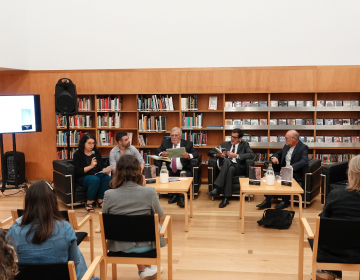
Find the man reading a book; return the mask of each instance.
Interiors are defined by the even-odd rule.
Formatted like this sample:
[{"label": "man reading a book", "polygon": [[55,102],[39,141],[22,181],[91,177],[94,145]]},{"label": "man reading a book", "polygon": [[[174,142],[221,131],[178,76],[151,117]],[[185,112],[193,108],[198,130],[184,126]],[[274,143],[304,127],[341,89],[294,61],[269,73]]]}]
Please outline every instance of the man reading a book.
[{"label": "man reading a book", "polygon": [[[209,167],[220,170],[220,172],[214,183],[214,189],[207,194],[214,197],[218,196],[222,193],[224,194],[224,198],[219,205],[219,208],[224,208],[229,203],[229,199],[232,195],[232,181],[234,176],[246,175],[245,164],[246,159],[253,159],[255,155],[247,142],[241,140],[244,134],[241,129],[236,128],[232,132],[231,137],[231,141],[221,143],[221,145],[209,151],[208,154],[211,158],[216,158],[216,161],[210,160],[209,163]],[[215,166],[211,165],[215,164]]]},{"label": "man reading a book", "polygon": [[[191,177],[193,176],[190,165],[190,159],[199,157],[198,152],[194,149],[193,144],[191,141],[181,139],[182,137],[182,130],[177,127],[173,127],[170,132],[170,139],[164,139],[162,142],[160,147],[155,150],[155,155],[166,157],[170,156],[166,150],[169,149],[184,147],[185,151],[181,156],[181,158],[172,158],[170,162],[166,162],[167,168],[169,172],[169,176],[179,177],[181,171],[186,171],[186,176]],[[177,206],[183,207],[185,206],[184,195],[182,194],[169,193],[170,198],[168,202],[170,204],[177,202]]]},{"label": "man reading a book", "polygon": [[[302,168],[308,164],[308,146],[299,141],[299,133],[294,130],[290,130],[286,133],[285,138],[286,144],[283,149],[275,153],[270,159],[274,165],[274,169],[281,169],[281,167],[293,167],[293,177],[300,186],[302,185]],[[289,206],[290,202],[290,196],[281,196],[282,200],[279,204],[275,205],[274,209],[283,209]],[[257,205],[260,209],[269,208],[271,207],[271,203],[272,195],[265,195],[265,200],[261,203]]]},{"label": "man reading a book", "polygon": [[[116,164],[119,159],[120,159],[121,156],[126,155],[134,155],[138,160],[140,164],[141,168],[141,172],[143,171],[145,164],[145,162],[143,158],[139,152],[135,147],[131,145],[129,138],[126,132],[118,132],[116,135],[116,142],[119,144],[111,150],[110,153],[109,157],[110,165]],[[116,170],[116,165],[115,166],[112,170],[113,174]]]}]

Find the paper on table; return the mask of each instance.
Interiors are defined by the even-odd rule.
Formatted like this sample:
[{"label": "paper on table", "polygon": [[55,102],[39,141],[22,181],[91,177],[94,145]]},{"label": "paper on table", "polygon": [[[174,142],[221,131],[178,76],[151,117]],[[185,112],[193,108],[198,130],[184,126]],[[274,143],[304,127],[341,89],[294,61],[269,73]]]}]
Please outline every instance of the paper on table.
[{"label": "paper on table", "polygon": [[101,173],[106,173],[110,171],[115,168],[116,164],[112,164],[114,165],[111,165],[103,169],[102,171],[95,173],[95,175]]},{"label": "paper on table", "polygon": [[153,155],[151,155],[147,156],[156,160],[161,160],[171,162],[170,158],[169,157],[165,157]]},{"label": "paper on table", "polygon": [[169,155],[168,157],[171,158],[182,158],[182,153],[185,153],[185,147],[179,147],[181,148],[166,149],[166,151],[167,151]]}]

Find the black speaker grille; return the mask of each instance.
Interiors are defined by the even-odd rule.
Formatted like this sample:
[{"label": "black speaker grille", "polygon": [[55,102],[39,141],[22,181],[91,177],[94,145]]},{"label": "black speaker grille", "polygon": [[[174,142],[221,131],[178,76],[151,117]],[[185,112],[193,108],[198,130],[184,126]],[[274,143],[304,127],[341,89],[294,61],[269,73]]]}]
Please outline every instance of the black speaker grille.
[{"label": "black speaker grille", "polygon": [[73,113],[75,110],[76,102],[72,96],[66,91],[65,91],[57,98],[56,103],[57,110],[64,113]]}]

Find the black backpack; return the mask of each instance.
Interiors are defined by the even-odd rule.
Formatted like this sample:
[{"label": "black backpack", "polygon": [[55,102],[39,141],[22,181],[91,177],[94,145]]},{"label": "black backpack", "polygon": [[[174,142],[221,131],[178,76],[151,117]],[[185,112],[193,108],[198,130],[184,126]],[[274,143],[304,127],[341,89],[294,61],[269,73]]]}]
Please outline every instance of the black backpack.
[{"label": "black backpack", "polygon": [[294,218],[295,212],[293,211],[274,209],[268,209],[264,211],[262,219],[256,222],[260,225],[263,225],[268,228],[283,229],[287,229],[291,226],[293,218]]}]

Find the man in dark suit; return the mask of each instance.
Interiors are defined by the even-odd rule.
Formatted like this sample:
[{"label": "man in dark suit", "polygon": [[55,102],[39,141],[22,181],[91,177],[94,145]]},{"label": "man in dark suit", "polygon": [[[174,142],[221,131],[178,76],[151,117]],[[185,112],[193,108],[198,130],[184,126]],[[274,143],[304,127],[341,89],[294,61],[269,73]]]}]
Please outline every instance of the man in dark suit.
[{"label": "man in dark suit", "polygon": [[[271,157],[271,161],[273,162],[274,166],[279,165],[279,167],[286,167],[293,168],[293,178],[302,186],[302,168],[308,164],[308,146],[299,141],[299,133],[294,130],[289,130],[285,136],[286,144],[283,149],[277,152]],[[275,209],[283,209],[289,206],[290,202],[290,196],[282,196],[282,200],[279,204],[275,205]],[[266,199],[261,203],[257,205],[260,209],[267,208],[271,208],[271,203],[272,195],[265,195]]]},{"label": "man in dark suit", "polygon": [[241,141],[244,134],[242,130],[237,128],[232,131],[231,141],[227,142],[223,142],[218,148],[225,148],[226,150],[220,153],[216,148],[213,149],[208,152],[208,156],[218,158],[217,162],[218,166],[213,166],[213,168],[217,168],[221,169],[219,174],[214,183],[214,189],[207,194],[214,197],[220,196],[220,193],[224,193],[224,198],[220,204],[219,203],[219,208],[224,208],[229,203],[229,199],[232,194],[232,180],[234,176],[246,175],[245,164],[246,159],[253,159],[255,155],[247,142]]},{"label": "man in dark suit", "polygon": [[[182,158],[173,158],[171,162],[166,162],[167,168],[169,172],[169,176],[173,176],[178,177],[181,171],[186,171],[186,177],[193,177],[190,166],[190,160],[199,156],[198,152],[193,148],[193,142],[181,139],[182,135],[182,130],[177,127],[173,127],[170,132],[170,139],[164,139],[160,147],[155,150],[155,155],[167,157],[169,155],[166,149],[185,147],[185,153],[182,154]],[[168,202],[170,204],[177,202],[180,207],[185,207],[184,198],[184,194],[179,194],[169,193],[170,198]]]}]

